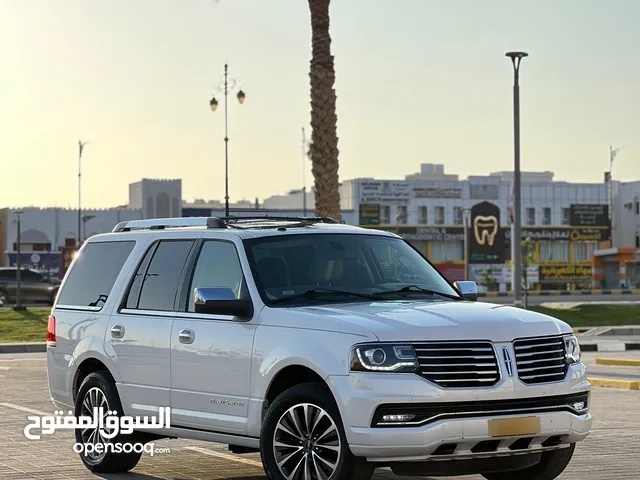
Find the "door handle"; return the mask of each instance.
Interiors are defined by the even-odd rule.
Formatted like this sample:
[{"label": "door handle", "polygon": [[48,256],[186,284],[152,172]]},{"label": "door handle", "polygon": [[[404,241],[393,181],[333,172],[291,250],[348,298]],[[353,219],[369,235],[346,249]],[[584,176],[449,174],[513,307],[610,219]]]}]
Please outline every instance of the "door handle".
[{"label": "door handle", "polygon": [[180,331],[179,335],[179,339],[180,343],[187,344],[192,344],[195,338],[195,334],[193,330],[188,329],[184,329]]},{"label": "door handle", "polygon": [[114,338],[123,338],[125,331],[124,327],[121,325],[113,325],[111,329],[111,336]]}]

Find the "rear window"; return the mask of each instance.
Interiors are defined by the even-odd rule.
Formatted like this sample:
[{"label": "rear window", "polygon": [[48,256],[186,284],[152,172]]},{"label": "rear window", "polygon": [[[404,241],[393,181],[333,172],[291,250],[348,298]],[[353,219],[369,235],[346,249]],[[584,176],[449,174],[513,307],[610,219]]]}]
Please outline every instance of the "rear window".
[{"label": "rear window", "polygon": [[124,264],[135,246],[135,241],[122,241],[118,242],[97,242],[86,245],[72,268],[58,297],[57,305],[62,306],[91,307],[102,307],[110,294],[114,284]]}]

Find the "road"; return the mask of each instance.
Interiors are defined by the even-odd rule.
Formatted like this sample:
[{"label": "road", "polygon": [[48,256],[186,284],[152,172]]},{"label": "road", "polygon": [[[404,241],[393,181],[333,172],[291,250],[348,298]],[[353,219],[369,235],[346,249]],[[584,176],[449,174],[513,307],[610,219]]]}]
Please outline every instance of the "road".
[{"label": "road", "polygon": [[[84,468],[76,454],[71,451],[72,436],[70,432],[61,431],[40,440],[27,440],[22,432],[27,423],[26,415],[54,411],[48,395],[45,354],[23,354],[19,355],[0,355],[0,468],[0,478],[7,480],[99,479]],[[640,392],[596,389],[593,394],[594,431],[591,436],[579,446],[572,462],[560,480],[602,480],[606,478],[637,479],[637,459],[640,455]],[[112,480],[211,480],[215,479],[256,480],[265,478],[257,455],[233,456],[221,445],[188,440],[162,440],[155,444],[155,448],[170,448],[170,453],[159,453],[153,456],[144,455],[134,472],[126,475],[110,475],[103,477]],[[396,479],[389,471],[381,470],[375,475],[375,480]],[[596,354],[585,354],[585,362],[590,366],[594,365]],[[597,369],[613,372],[621,367],[601,367]],[[465,476],[463,480],[482,480],[480,476]],[[625,357],[625,354],[607,354],[612,355]],[[629,372],[639,372],[638,368]]]},{"label": "road", "polygon": [[[566,303],[580,302],[583,303],[608,302],[614,303],[623,302],[633,302],[640,303],[640,295],[571,295],[567,296],[529,296],[528,301],[530,305],[539,305],[543,303],[557,302]],[[513,297],[480,297],[478,301],[501,304],[513,304]]]}]

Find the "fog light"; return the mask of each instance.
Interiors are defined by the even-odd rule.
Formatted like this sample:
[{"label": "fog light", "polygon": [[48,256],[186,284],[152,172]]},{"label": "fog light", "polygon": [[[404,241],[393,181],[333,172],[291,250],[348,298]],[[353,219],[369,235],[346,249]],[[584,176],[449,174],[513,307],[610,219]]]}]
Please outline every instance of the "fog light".
[{"label": "fog light", "polygon": [[411,420],[416,417],[415,416],[414,414],[397,414],[393,415],[383,415],[382,418],[382,422],[406,422]]},{"label": "fog light", "polygon": [[572,406],[575,410],[580,411],[585,409],[585,402],[576,402],[572,404]]}]

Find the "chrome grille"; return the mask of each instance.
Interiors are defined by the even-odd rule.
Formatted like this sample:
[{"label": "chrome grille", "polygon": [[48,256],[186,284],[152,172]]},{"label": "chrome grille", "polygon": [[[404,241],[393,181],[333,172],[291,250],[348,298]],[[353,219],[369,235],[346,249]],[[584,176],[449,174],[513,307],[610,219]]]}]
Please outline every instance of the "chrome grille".
[{"label": "chrome grille", "polygon": [[490,342],[482,341],[476,342],[440,342],[418,343],[413,344],[420,366],[420,375],[426,379],[442,387],[450,388],[488,387],[497,383],[500,377],[494,348]]},{"label": "chrome grille", "polygon": [[518,375],[521,381],[527,384],[533,384],[563,381],[567,372],[567,365],[565,359],[565,349],[563,337],[558,336],[546,337],[515,340],[514,345]]}]

